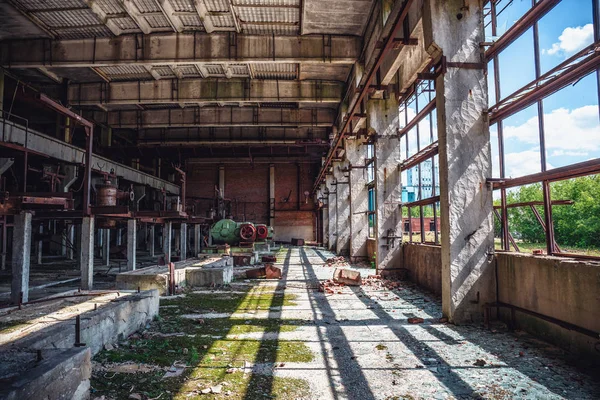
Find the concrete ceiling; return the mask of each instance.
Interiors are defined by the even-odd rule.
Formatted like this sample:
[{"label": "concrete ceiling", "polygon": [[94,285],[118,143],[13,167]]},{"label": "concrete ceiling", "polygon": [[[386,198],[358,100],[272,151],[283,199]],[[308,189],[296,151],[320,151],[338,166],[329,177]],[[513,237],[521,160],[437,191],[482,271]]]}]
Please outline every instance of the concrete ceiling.
[{"label": "concrete ceiling", "polygon": [[[362,37],[375,0],[24,0],[0,0],[0,64],[16,76],[54,93],[68,93],[68,100],[73,106],[92,111],[98,120],[119,130],[118,117],[104,113],[121,110],[144,111],[213,107],[242,108],[255,111],[235,111],[245,116],[244,125],[254,117],[252,124],[260,128],[262,121],[268,121],[268,129],[275,129],[279,120],[308,127],[321,109],[330,109],[325,122],[322,117],[318,122],[320,138],[327,138],[326,124],[334,125],[334,113],[343,99],[350,73],[362,50]],[[277,108],[309,110],[276,119],[261,114],[261,108]],[[68,90],[52,88],[63,84],[68,79]],[[234,124],[230,119],[224,119],[223,126]]]}]

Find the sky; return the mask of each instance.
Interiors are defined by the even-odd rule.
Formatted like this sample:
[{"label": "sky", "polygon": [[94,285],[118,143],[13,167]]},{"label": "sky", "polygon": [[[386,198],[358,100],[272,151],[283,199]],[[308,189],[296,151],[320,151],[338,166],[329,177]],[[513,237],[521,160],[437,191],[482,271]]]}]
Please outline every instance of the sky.
[{"label": "sky", "polygon": [[[543,116],[546,140],[546,168],[550,169],[600,157],[600,123],[597,78],[597,73],[593,73],[543,100]],[[541,74],[545,73],[593,42],[592,0],[563,0],[539,21],[540,60]],[[503,120],[506,176],[513,178],[541,171],[537,104]],[[535,79],[533,28],[529,30],[499,55],[500,89],[502,99]],[[502,34],[531,7],[531,0],[515,0],[498,16],[498,35]],[[497,134],[497,126],[491,126],[494,177],[499,177]],[[490,107],[496,103],[492,63],[488,68],[489,98]],[[486,41],[493,41],[489,27],[486,31]],[[499,10],[510,1],[502,0]]]}]

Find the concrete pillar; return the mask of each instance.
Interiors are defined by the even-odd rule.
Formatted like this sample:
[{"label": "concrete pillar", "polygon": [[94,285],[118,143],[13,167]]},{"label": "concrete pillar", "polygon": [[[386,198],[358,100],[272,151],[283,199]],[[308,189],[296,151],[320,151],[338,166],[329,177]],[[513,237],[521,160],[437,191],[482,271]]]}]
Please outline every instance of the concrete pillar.
[{"label": "concrete pillar", "polygon": [[6,260],[8,244],[6,220],[6,217],[4,217],[2,228],[2,230],[0,233],[2,237],[1,246],[2,246],[0,256],[0,267],[1,271],[6,269]]},{"label": "concrete pillar", "polygon": [[201,225],[197,224],[195,225],[194,226],[194,253],[196,256],[201,253],[202,240]]},{"label": "concrete pillar", "polygon": [[187,223],[181,223],[180,230],[180,254],[181,260],[185,260],[187,255]]},{"label": "concrete pillar", "polygon": [[0,70],[0,115],[2,115],[2,111],[4,110],[4,99],[5,79],[5,75],[4,70]]},{"label": "concrete pillar", "polygon": [[269,202],[270,200],[269,209],[269,226],[273,227],[275,222],[275,165],[270,163],[269,170]]},{"label": "concrete pillar", "polygon": [[225,197],[225,167],[223,166],[219,166],[219,189],[221,193],[222,196]]},{"label": "concrete pillar", "polygon": [[43,225],[42,223],[39,227],[39,236],[36,247],[36,256],[37,260],[36,264],[40,265],[42,264],[43,246],[42,236],[43,234]]},{"label": "concrete pillar", "polygon": [[376,162],[375,166],[376,174],[375,180],[376,200],[376,237],[377,241],[376,256],[376,265],[378,273],[387,268],[394,270],[401,267],[402,257],[402,220],[399,206],[402,192],[399,164],[400,160],[400,148],[397,136],[399,112],[398,103],[395,99],[396,95],[391,95],[389,100],[370,100],[367,105],[368,120],[371,128],[375,130],[377,137],[375,145]]},{"label": "concrete pillar", "polygon": [[165,257],[165,262],[170,262],[171,258],[171,250],[172,228],[172,222],[166,222],[163,226],[163,250]]},{"label": "concrete pillar", "polygon": [[335,250],[336,240],[336,236],[337,222],[336,217],[337,213],[336,188],[333,184],[334,179],[332,175],[326,175],[326,187],[328,191],[328,202],[329,206],[328,211],[328,250]]},{"label": "concrete pillar", "polygon": [[350,257],[352,262],[361,259],[367,259],[366,243],[368,236],[368,203],[367,172],[364,168],[366,156],[366,147],[362,144],[366,141],[363,139],[348,138],[346,141],[346,156],[349,163],[353,168],[349,171],[350,187]]},{"label": "concrete pillar", "polygon": [[[441,211],[442,281],[442,302],[443,314],[451,321],[457,323],[483,320],[482,304],[495,300],[494,274],[491,258],[494,251],[492,193],[486,182],[486,178],[491,177],[491,151],[488,125],[486,120],[487,102],[487,83],[485,68],[460,68],[462,63],[481,64],[485,62],[480,43],[484,41],[483,11],[479,0],[448,0],[443,2],[430,1],[426,4],[424,20],[425,36],[425,47],[433,56],[442,54],[447,60],[447,72],[436,79],[436,102],[439,143]],[[459,12],[462,16],[461,20],[456,17]]]},{"label": "concrete pillar", "polygon": [[347,169],[348,162],[344,161],[342,162],[336,162],[333,164],[334,170],[334,177],[337,183],[336,188],[337,193],[336,198],[336,221],[337,219],[336,231],[337,232],[335,249],[337,254],[344,255],[349,255],[350,237],[350,190],[348,173],[344,171]]},{"label": "concrete pillar", "polygon": [[136,253],[137,231],[137,222],[134,218],[127,221],[127,270],[132,271],[136,269]]},{"label": "concrete pillar", "polygon": [[321,197],[325,198],[324,199],[324,205],[322,209],[322,227],[323,247],[328,248],[329,242],[329,203],[328,196],[324,192],[325,187],[326,186],[322,185]]},{"label": "concrete pillar", "polygon": [[155,256],[155,225],[150,223],[149,228],[149,233],[148,248],[149,253],[150,251],[150,256],[153,257]]},{"label": "concrete pillar", "polygon": [[11,294],[11,301],[15,304],[19,304],[20,293],[23,293],[22,301],[27,303],[28,299],[30,264],[31,237],[32,231],[31,225],[32,217],[32,212],[22,212],[14,217],[14,221],[12,247],[12,271]]},{"label": "concrete pillar", "polygon": [[81,279],[81,289],[86,290],[91,290],[93,287],[93,277],[94,255],[94,228],[95,222],[94,217],[83,217],[82,219],[80,239],[80,257]]},{"label": "concrete pillar", "polygon": [[121,246],[122,244],[122,228],[118,228],[120,229],[117,229],[117,233],[116,242],[117,246]]},{"label": "concrete pillar", "polygon": [[110,229],[104,229],[103,232],[103,244],[102,259],[103,265],[108,266],[110,265]]},{"label": "concrete pillar", "polygon": [[70,245],[71,246],[67,248],[66,255],[68,259],[73,260],[74,258],[75,250],[76,246],[75,235],[75,226],[76,225],[72,224],[68,226],[67,235],[69,239]]}]

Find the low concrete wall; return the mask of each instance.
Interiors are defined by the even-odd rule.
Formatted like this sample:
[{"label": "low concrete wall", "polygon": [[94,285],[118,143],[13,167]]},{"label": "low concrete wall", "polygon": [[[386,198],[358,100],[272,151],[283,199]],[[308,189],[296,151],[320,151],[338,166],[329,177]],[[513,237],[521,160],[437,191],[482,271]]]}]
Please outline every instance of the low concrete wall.
[{"label": "low concrete wall", "polygon": [[[565,321],[600,333],[600,263],[571,260],[555,257],[544,257],[513,253],[497,253],[496,258],[498,273],[499,301]],[[600,353],[594,349],[596,345],[600,346],[599,340],[558,326],[535,317],[516,311],[516,327],[524,330],[577,354],[600,361]],[[501,318],[509,322],[510,311],[501,310]]]},{"label": "low concrete wall", "polygon": [[441,259],[441,246],[436,246],[423,244],[409,243],[403,243],[403,268],[407,270],[407,278],[430,291],[441,296],[442,286],[442,278],[441,274],[442,270]]}]

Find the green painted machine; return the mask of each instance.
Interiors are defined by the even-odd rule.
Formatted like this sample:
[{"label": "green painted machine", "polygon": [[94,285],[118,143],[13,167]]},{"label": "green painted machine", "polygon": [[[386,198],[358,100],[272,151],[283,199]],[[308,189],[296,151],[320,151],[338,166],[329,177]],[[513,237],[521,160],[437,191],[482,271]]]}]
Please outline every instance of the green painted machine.
[{"label": "green painted machine", "polygon": [[240,239],[240,229],[239,224],[234,221],[230,219],[223,219],[218,221],[211,226],[210,233],[214,244],[220,244],[231,244],[230,245],[239,243]]}]

